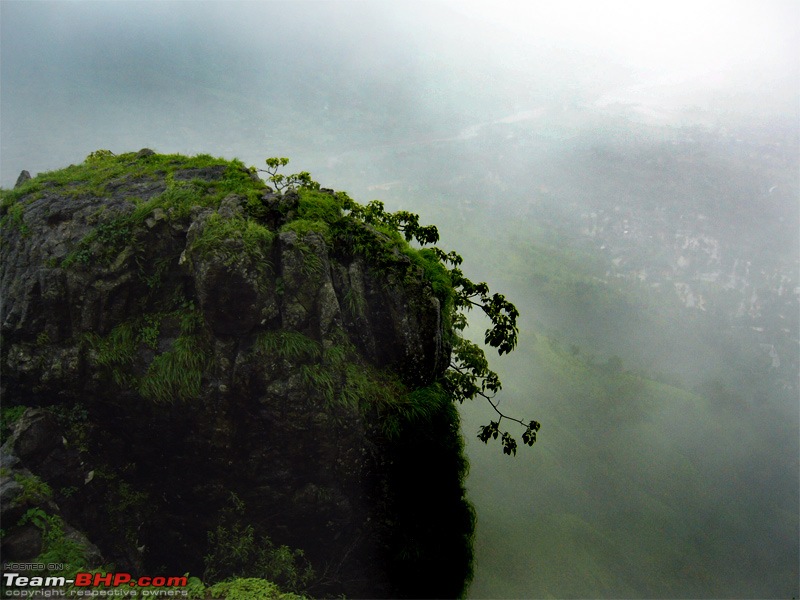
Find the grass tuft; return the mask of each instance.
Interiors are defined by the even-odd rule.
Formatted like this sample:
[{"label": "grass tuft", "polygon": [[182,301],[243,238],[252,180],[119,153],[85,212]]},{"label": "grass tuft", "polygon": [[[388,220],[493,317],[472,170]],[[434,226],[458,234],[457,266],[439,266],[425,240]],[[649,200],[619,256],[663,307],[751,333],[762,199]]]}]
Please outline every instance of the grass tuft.
[{"label": "grass tuft", "polygon": [[280,331],[276,332],[268,332],[260,334],[256,341],[256,348],[267,355],[276,356],[289,361],[298,361],[303,360],[308,361],[320,359],[322,352],[321,345],[303,334],[291,331]]},{"label": "grass tuft", "polygon": [[185,401],[199,396],[201,391],[201,385],[203,373],[208,361],[208,357],[204,351],[200,336],[188,336],[184,335],[174,341],[171,349],[155,357],[151,363],[139,386],[139,391],[143,397],[158,402]]}]

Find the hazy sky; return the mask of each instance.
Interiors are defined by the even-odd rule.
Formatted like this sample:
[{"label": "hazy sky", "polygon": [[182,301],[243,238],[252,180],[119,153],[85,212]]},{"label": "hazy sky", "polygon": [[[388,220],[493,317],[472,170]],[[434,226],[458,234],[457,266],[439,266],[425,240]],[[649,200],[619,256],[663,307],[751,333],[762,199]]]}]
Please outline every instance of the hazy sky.
[{"label": "hazy sky", "polygon": [[798,40],[800,4],[790,1],[681,1],[523,2],[510,0],[491,3],[467,0],[449,3],[454,10],[496,27],[495,35],[505,33],[523,48],[529,58],[548,56],[568,56],[577,71],[596,69],[595,76],[602,79],[603,71],[615,66],[627,70],[627,76],[620,87],[598,98],[598,102],[650,103],[670,107],[698,104],[707,109],[710,101],[724,95],[731,103],[745,101],[750,109],[796,109],[800,47]]},{"label": "hazy sky", "polygon": [[[798,114],[799,3],[778,1],[720,2],[480,2],[476,0],[436,2],[23,2],[4,0],[0,4],[0,116],[2,185],[10,186],[21,169],[53,168],[78,160],[97,147],[112,146],[118,151],[153,145],[162,151],[205,152],[245,158],[271,142],[283,145],[280,119],[291,119],[319,132],[318,146],[327,135],[332,149],[343,143],[335,128],[349,126],[348,145],[360,135],[395,139],[438,128],[437,136],[453,136],[469,126],[565,103],[598,109],[632,107],[640,118],[661,124],[685,122],[687,106],[709,115]],[[367,122],[369,114],[381,114],[377,123]],[[328,111],[329,121],[316,117],[316,112]]]},{"label": "hazy sky", "polygon": [[681,0],[666,2],[601,1],[533,2],[502,0],[489,3],[476,0],[450,2],[452,9],[487,22],[494,23],[511,33],[528,38],[533,45],[538,40],[560,41],[567,45],[603,53],[613,59],[653,72],[678,72],[691,69],[701,72],[728,71],[752,67],[784,70],[796,62],[798,5],[792,1],[764,2],[733,0]]}]

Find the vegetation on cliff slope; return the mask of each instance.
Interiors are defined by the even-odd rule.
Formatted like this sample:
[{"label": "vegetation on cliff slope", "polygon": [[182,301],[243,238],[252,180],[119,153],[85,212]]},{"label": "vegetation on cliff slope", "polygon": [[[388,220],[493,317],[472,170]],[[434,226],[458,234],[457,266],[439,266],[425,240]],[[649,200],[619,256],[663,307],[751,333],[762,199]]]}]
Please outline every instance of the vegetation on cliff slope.
[{"label": "vegetation on cliff slope", "polygon": [[[491,293],[486,283],[472,283],[461,270],[462,257],[454,251],[447,253],[437,247],[415,249],[408,245],[412,240],[422,246],[439,242],[437,227],[420,225],[419,215],[404,211],[387,213],[383,203],[377,200],[361,205],[342,192],[331,195],[320,193],[320,184],[312,180],[308,171],[286,176],[278,172],[279,167],[288,165],[288,158],[271,158],[266,160],[268,179],[278,190],[299,188],[300,204],[298,215],[305,227],[314,227],[328,235],[333,231],[346,240],[379,264],[398,250],[411,258],[414,264],[422,268],[440,301],[452,347],[451,362],[442,382],[443,389],[456,401],[461,402],[480,396],[487,401],[498,415],[498,419],[481,427],[478,436],[483,442],[500,437],[505,454],[516,454],[517,441],[509,432],[500,430],[500,424],[505,419],[523,426],[522,442],[532,447],[541,424],[536,421],[526,422],[502,413],[493,399],[502,386],[496,373],[490,369],[483,350],[460,335],[467,325],[467,312],[474,308],[480,308],[492,323],[484,335],[485,343],[497,349],[500,355],[512,351],[516,347],[518,330],[516,321],[519,314],[515,306],[499,293]],[[353,222],[366,224],[386,235],[385,241],[376,245],[374,237],[354,235]]]},{"label": "vegetation on cliff slope", "polygon": [[[147,575],[147,570],[200,573],[208,582],[267,577],[286,589],[318,595],[441,597],[462,595],[471,575],[474,514],[463,489],[467,469],[456,402],[483,396],[498,416],[478,430],[480,440],[499,439],[506,454],[516,454],[517,439],[500,425],[505,420],[521,425],[523,443],[533,445],[539,425],[502,414],[494,398],[501,385],[480,348],[462,337],[470,308],[480,308],[491,321],[484,340],[503,355],[517,343],[516,307],[482,283],[473,283],[462,273],[460,256],[437,249],[438,231],[407,212],[388,213],[378,200],[361,206],[344,193],[323,189],[306,173],[284,176],[277,172],[287,159],[267,160],[270,189],[252,167],[207,156],[161,155],[146,150],[119,155],[97,150],[82,164],[33,178],[1,194],[2,249],[4,425],[19,420],[3,448],[13,463],[3,477],[20,477],[18,459],[52,488],[50,504],[23,503],[3,519],[17,524],[25,510],[38,510],[84,532],[99,549],[91,566],[111,564]],[[33,525],[20,522],[3,535],[3,545],[29,560],[20,541]],[[45,412],[23,413],[26,406]]]}]

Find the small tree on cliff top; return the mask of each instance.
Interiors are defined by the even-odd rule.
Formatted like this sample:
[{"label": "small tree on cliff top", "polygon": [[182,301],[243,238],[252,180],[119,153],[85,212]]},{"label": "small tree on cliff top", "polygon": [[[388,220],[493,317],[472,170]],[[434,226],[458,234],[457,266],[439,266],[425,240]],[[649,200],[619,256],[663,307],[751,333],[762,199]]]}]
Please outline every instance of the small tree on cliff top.
[{"label": "small tree on cliff top", "polygon": [[[534,420],[528,421],[507,415],[500,410],[496,395],[503,388],[498,375],[490,369],[484,351],[461,335],[467,325],[467,313],[474,308],[481,309],[491,322],[484,335],[485,343],[496,349],[500,355],[511,352],[516,346],[518,334],[517,319],[520,312],[503,294],[491,293],[486,282],[475,283],[468,279],[460,268],[463,258],[453,251],[447,253],[433,245],[432,249],[439,261],[449,272],[454,295],[451,319],[453,334],[453,348],[449,367],[446,371],[442,383],[451,396],[460,403],[478,397],[484,398],[498,415],[497,419],[479,427],[477,438],[486,443],[500,439],[504,454],[516,456],[517,440],[509,431],[500,428],[503,421],[515,423],[522,428],[521,441],[531,447],[535,442],[541,424]],[[434,225],[420,226],[418,215],[406,211],[386,212],[381,201],[372,201],[365,205],[354,202],[345,192],[337,192],[344,209],[348,211],[350,217],[367,224],[387,226],[401,233],[408,242],[414,240],[422,246],[438,243],[439,238],[438,229]],[[278,169],[288,164],[289,158],[270,158],[266,160],[268,180],[279,191],[298,187],[315,190],[320,189],[320,184],[312,180],[309,172],[288,175],[278,174]]]}]

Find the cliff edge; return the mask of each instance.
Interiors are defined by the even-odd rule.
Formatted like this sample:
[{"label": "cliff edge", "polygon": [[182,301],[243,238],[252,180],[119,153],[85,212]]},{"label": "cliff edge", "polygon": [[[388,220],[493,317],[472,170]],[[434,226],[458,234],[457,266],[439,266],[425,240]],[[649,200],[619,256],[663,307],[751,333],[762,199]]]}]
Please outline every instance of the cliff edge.
[{"label": "cliff edge", "polygon": [[161,155],[146,150],[120,155],[98,150],[82,164],[20,180],[14,190],[4,191],[0,211],[0,309],[3,428],[3,560],[30,561],[68,547],[72,567],[109,567],[142,575],[191,573],[209,583],[232,577],[267,577],[287,588],[317,596],[380,597],[455,597],[463,594],[471,573],[474,516],[463,486],[466,467],[457,411],[442,384],[452,347],[452,294],[447,271],[431,252],[411,248],[400,233],[355,217],[348,196],[308,185],[275,192],[242,163],[203,156]]}]

